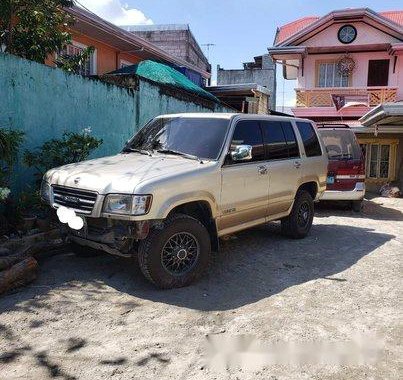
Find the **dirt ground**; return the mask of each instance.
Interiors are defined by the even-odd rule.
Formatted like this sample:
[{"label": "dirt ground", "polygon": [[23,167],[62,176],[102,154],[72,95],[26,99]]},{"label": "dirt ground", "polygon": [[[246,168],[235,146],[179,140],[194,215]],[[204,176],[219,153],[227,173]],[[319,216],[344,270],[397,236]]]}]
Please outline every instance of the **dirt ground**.
[{"label": "dirt ground", "polygon": [[[220,255],[206,277],[191,287],[161,292],[144,280],[137,266],[131,261],[106,255],[87,258],[76,257],[73,253],[63,253],[42,262],[39,277],[32,285],[2,297],[0,301],[0,379],[134,379],[403,379],[402,350],[402,310],[403,199],[374,199],[365,202],[364,211],[359,214],[340,208],[321,207],[317,212],[310,237],[299,241],[287,240],[280,235],[279,225],[275,223],[240,233],[223,243]],[[226,372],[218,372],[205,365],[206,335],[220,337],[251,336],[266,344],[345,343],[358,335],[366,338],[366,348],[380,344],[375,361],[345,365],[316,364],[306,365],[266,365],[250,370],[232,365]]]}]

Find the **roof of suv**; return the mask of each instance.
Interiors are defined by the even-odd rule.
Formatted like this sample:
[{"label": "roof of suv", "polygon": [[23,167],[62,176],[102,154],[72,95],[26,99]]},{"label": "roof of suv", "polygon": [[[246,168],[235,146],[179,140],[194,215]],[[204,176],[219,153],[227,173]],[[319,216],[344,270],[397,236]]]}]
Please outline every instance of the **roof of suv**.
[{"label": "roof of suv", "polygon": [[291,119],[297,121],[313,122],[311,120],[300,118],[296,118],[292,116],[267,115],[259,114],[230,113],[223,113],[215,112],[217,113],[210,112],[208,113],[189,113],[167,114],[158,116],[157,118],[179,117],[200,118],[208,118],[227,119],[229,120],[235,117],[239,117],[243,119],[274,119],[278,120],[285,119]]}]

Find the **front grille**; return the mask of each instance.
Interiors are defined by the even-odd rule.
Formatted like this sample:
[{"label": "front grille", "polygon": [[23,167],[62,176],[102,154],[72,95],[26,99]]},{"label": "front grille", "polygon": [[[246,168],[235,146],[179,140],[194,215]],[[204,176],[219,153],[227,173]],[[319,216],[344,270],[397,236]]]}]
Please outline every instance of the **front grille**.
[{"label": "front grille", "polygon": [[91,191],[71,188],[55,185],[53,185],[53,197],[55,205],[64,206],[73,209],[78,212],[86,214],[91,214],[97,199],[97,193]]}]

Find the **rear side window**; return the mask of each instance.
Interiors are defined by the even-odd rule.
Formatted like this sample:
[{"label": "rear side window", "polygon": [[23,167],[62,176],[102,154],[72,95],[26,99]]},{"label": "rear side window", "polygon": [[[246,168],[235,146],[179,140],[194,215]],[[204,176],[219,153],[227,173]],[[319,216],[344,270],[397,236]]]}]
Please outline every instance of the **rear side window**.
[{"label": "rear side window", "polygon": [[361,149],[358,143],[354,134],[355,133],[348,129],[341,129],[325,130],[319,129],[319,133],[321,136],[324,143],[330,160],[349,159],[353,159],[357,160],[361,158]]},{"label": "rear side window", "polygon": [[263,142],[263,138],[259,122],[251,120],[245,120],[237,123],[233,136],[231,143],[231,150],[236,145],[252,145],[252,161],[260,161],[265,159],[265,155]]},{"label": "rear side window", "polygon": [[304,144],[306,155],[308,157],[321,156],[322,153],[319,141],[313,127],[310,123],[306,122],[296,122],[298,129]]},{"label": "rear side window", "polygon": [[262,125],[264,136],[267,155],[269,159],[281,159],[288,158],[288,149],[285,135],[284,134],[281,122],[277,121],[263,121]]},{"label": "rear side window", "polygon": [[289,157],[292,158],[299,157],[299,150],[298,145],[294,131],[293,127],[292,127],[291,123],[287,122],[282,122],[282,125],[287,144]]}]

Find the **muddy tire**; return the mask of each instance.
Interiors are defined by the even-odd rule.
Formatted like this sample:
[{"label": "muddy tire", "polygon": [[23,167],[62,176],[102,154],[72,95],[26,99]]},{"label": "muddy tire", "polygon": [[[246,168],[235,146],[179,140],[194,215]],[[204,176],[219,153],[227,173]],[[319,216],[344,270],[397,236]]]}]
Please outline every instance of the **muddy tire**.
[{"label": "muddy tire", "polygon": [[186,215],[176,214],[164,221],[161,228],[156,228],[151,231],[146,239],[142,240],[139,245],[138,258],[140,268],[145,277],[159,288],[167,289],[187,286],[202,276],[208,267],[211,259],[211,243],[209,234],[205,226],[198,220]]},{"label": "muddy tire", "polygon": [[351,203],[351,207],[354,212],[360,212],[362,209],[363,205],[363,201],[361,200],[357,201],[352,201]]},{"label": "muddy tire", "polygon": [[314,212],[314,205],[312,197],[306,190],[302,190],[297,192],[293,207],[291,212],[289,216],[281,220],[281,229],[283,234],[294,239],[299,239],[303,238],[307,236],[311,228],[313,220]]}]

